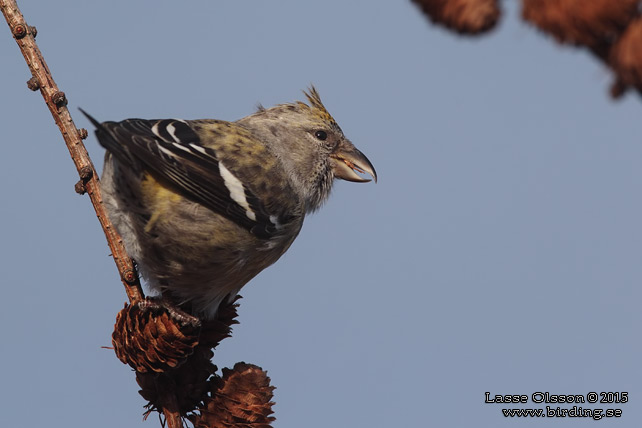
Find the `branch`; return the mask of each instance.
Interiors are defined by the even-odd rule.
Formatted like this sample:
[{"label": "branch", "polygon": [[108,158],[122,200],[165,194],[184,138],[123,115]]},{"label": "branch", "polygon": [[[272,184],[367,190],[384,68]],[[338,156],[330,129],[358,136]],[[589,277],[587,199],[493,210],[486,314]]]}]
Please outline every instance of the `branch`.
[{"label": "branch", "polygon": [[[97,174],[82,140],[87,137],[87,130],[76,128],[67,107],[67,97],[57,86],[35,41],[36,28],[27,25],[15,0],[0,0],[0,8],[33,76],[26,84],[34,91],[39,89],[63,137],[80,177],[74,189],[81,194],[88,194],[104,232],[130,302],[118,316],[113,339],[117,356],[123,361],[136,369],[138,381],[142,388],[141,394],[150,400],[148,413],[155,410],[163,413],[168,428],[183,428],[183,418],[188,416],[194,425],[200,427],[246,427],[269,428],[272,421],[272,390],[266,372],[256,366],[241,364],[225,372],[223,379],[215,375],[216,367],[211,363],[212,349],[224,338],[229,336],[236,313],[236,304],[230,301],[221,312],[221,319],[202,324],[197,319],[195,325],[182,323],[188,334],[185,338],[177,333],[185,333],[165,315],[179,313],[174,310],[164,313],[161,306],[145,299],[134,264],[126,252],[121,238],[108,217],[103,201]],[[167,363],[166,352],[176,358],[177,349],[185,351],[185,361],[175,367],[167,367],[147,373],[146,367],[157,367],[143,358],[144,370],[132,363],[131,355],[144,354],[151,347],[151,357],[159,357],[154,347],[167,351],[161,355],[163,363]],[[160,307],[161,317],[154,313],[155,305]],[[187,344],[175,345],[182,340]]]},{"label": "branch", "polygon": [[[87,130],[76,128],[67,106],[67,100],[64,92],[59,90],[35,41],[37,32],[35,27],[28,26],[15,0],[0,0],[0,8],[33,76],[27,83],[29,88],[34,91],[39,89],[55,121],[59,128],[81,179],[75,186],[76,191],[81,194],[88,194],[102,228],[104,232],[129,299],[132,304],[143,300],[144,296],[136,270],[132,261],[126,252],[122,239],[110,221],[104,206],[97,174],[82,140],[87,137]],[[175,409],[164,409],[168,428],[182,428],[182,422],[179,414]]]},{"label": "branch", "polygon": [[76,191],[81,194],[86,192],[89,196],[99,221],[102,227],[128,297],[132,303],[142,300],[144,296],[133,262],[126,252],[122,239],[109,219],[104,206],[97,174],[82,140],[87,137],[87,130],[76,128],[67,107],[67,99],[64,93],[59,90],[35,41],[36,33],[36,28],[27,25],[23,16],[19,9],[15,0],[0,0],[0,8],[33,76],[27,83],[29,88],[34,91],[39,89],[53,117],[61,132],[81,179],[76,185]]}]

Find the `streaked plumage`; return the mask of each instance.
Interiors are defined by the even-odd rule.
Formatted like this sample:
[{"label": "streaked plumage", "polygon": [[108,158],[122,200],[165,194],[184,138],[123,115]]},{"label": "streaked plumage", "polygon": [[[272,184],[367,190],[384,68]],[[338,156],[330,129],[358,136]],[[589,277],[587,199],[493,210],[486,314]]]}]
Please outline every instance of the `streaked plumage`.
[{"label": "streaked plumage", "polygon": [[306,93],[310,105],[300,102],[259,109],[256,113],[235,122],[215,120],[152,120],[134,119],[100,123],[88,116],[95,126],[98,140],[107,150],[102,182],[104,198],[110,217],[151,288],[158,291],[200,316],[213,317],[222,299],[233,296],[253,277],[280,258],[299,233],[306,213],[317,210],[328,197],[334,177],[359,182],[368,181],[354,171],[366,172],[376,178],[376,174],[369,160],[349,142],[323,105],[315,88]]}]

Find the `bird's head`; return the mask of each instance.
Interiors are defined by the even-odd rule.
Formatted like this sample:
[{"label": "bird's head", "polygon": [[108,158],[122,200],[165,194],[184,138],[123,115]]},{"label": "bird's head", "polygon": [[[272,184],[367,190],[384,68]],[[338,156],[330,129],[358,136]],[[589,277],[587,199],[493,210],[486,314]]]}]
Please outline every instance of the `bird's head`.
[{"label": "bird's head", "polygon": [[367,182],[371,180],[360,174],[368,174],[376,181],[377,175],[374,167],[365,155],[360,151],[346,138],[338,124],[325,108],[315,88],[311,87],[305,94],[309,103],[299,102],[279,105],[267,109],[260,106],[256,113],[238,121],[260,137],[279,159],[300,194],[306,202],[306,210],[313,211],[320,207],[329,195],[334,178],[355,182]]}]

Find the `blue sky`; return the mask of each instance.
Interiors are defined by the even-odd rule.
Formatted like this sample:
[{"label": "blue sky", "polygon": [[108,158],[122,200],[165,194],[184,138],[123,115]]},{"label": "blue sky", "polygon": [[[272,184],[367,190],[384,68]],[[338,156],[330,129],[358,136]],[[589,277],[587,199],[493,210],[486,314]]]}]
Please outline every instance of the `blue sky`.
[{"label": "blue sky", "polygon": [[[237,119],[253,112],[258,102],[266,106],[303,98],[301,90],[314,82],[326,105],[349,138],[371,159],[380,177],[377,185],[339,182],[324,209],[307,219],[300,236],[285,257],[246,286],[234,336],[221,343],[214,360],[220,368],[242,360],[265,367],[276,386],[275,427],[452,427],[585,426],[586,418],[504,418],[499,404],[484,404],[484,394],[629,392],[629,403],[582,405],[586,408],[622,408],[622,418],[600,420],[602,426],[639,427],[642,395],[640,290],[642,237],[641,99],[633,94],[616,103],[608,99],[609,72],[584,52],[557,45],[521,22],[514,2],[504,2],[505,16],[495,33],[476,39],[463,39],[430,25],[410,2],[281,1],[97,2],[62,0],[55,2],[20,2],[29,24],[37,26],[39,44],[79,126],[91,127],[76,109],[79,105],[101,120],[167,117]],[[4,201],[0,206],[0,268],[2,279],[0,408],[5,426],[158,426],[157,420],[142,421],[143,404],[132,372],[108,349],[113,323],[126,297],[88,198],[73,193],[77,174],[41,96],[26,89],[29,72],[7,28],[0,39],[3,137],[0,178]],[[91,136],[86,143],[97,169],[101,170],[103,150]],[[523,408],[544,408],[529,401]]]}]

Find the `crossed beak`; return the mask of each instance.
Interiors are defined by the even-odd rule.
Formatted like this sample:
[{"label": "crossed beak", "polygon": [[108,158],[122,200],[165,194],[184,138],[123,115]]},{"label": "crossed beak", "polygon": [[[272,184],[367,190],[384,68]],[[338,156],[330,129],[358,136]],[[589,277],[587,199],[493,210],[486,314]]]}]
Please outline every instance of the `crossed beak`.
[{"label": "crossed beak", "polygon": [[354,182],[368,182],[372,179],[362,177],[360,174],[369,174],[377,183],[377,175],[374,167],[366,156],[346,139],[339,144],[334,152],[330,156],[333,160],[333,169],[336,178]]}]

